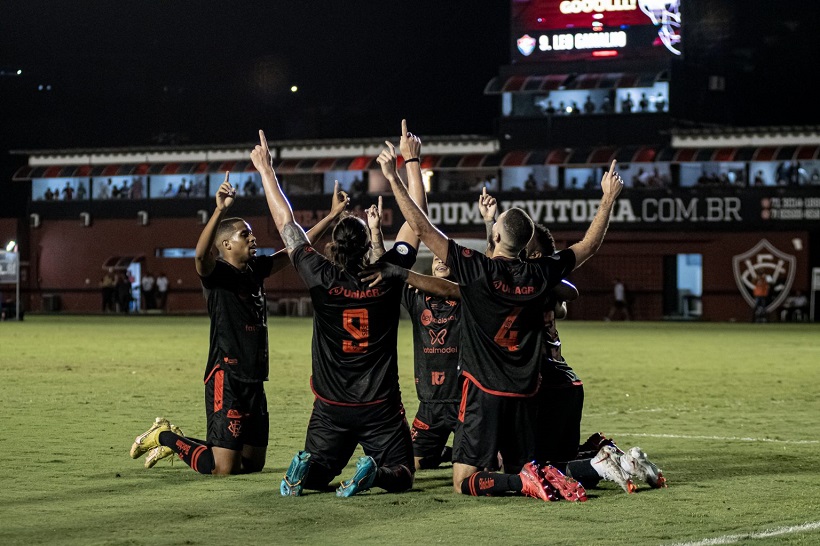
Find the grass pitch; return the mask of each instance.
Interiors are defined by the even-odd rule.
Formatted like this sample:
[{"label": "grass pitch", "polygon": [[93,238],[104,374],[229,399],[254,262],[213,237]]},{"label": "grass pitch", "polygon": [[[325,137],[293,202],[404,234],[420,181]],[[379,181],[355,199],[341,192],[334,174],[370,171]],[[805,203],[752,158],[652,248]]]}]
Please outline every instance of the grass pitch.
[{"label": "grass pitch", "polygon": [[[586,392],[583,435],[602,430],[623,448],[638,444],[662,467],[670,488],[654,491],[643,485],[629,497],[610,482],[590,491],[588,503],[544,503],[527,497],[473,498],[452,493],[450,468],[419,472],[412,492],[392,495],[376,490],[345,500],[326,493],[310,493],[300,498],[281,498],[278,483],[293,454],[302,447],[312,401],[309,388],[311,319],[270,318],[271,378],[267,388],[272,425],[267,467],[261,474],[227,477],[200,476],[182,463],[165,460],[149,471],[127,455],[131,442],[161,414],[192,436],[205,437],[202,382],[208,342],[207,317],[86,317],[28,316],[24,322],[0,322],[0,403],[4,422],[0,434],[0,544],[590,544],[820,544],[820,329],[817,325],[755,324],[561,322],[560,329],[566,358],[584,380]],[[413,384],[410,324],[403,320],[399,341],[400,369],[405,406],[411,419],[417,406]]]}]

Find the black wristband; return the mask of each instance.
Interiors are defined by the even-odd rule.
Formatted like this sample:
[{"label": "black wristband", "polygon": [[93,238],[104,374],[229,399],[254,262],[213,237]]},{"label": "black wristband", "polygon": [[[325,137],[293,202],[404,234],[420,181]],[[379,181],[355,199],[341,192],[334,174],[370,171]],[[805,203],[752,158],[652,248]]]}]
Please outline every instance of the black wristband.
[{"label": "black wristband", "polygon": [[406,160],[405,161],[405,165],[406,163],[415,162],[420,162],[420,158],[416,157],[417,158],[413,158]]}]

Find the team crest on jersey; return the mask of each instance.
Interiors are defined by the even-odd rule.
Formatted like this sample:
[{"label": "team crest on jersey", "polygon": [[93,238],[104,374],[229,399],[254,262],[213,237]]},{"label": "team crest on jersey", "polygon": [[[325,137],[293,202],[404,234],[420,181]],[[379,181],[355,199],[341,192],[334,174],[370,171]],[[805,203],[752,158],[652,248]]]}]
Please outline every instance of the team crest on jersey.
[{"label": "team crest on jersey", "polygon": [[429,325],[432,321],[433,319],[432,312],[428,309],[424,309],[421,314],[420,316],[420,320],[421,324],[425,326]]},{"label": "team crest on jersey", "polygon": [[315,249],[311,246],[306,246],[305,248],[305,252],[310,253],[315,252]]},{"label": "team crest on jersey", "polygon": [[472,257],[473,252],[472,250],[468,248],[464,248],[463,250],[462,248],[462,254],[463,256],[469,258],[471,255]]},{"label": "team crest on jersey", "polygon": [[234,438],[238,438],[241,433],[241,420],[231,420],[227,428]]},{"label": "team crest on jersey", "polygon": [[733,269],[736,283],[743,297],[751,307],[755,307],[755,299],[753,294],[755,279],[760,275],[768,276],[771,287],[783,287],[776,291],[772,290],[773,296],[765,311],[770,312],[780,306],[790,292],[796,272],[796,257],[779,250],[766,239],[762,239],[753,247],[749,250],[733,257]]},{"label": "team crest on jersey", "polygon": [[337,296],[342,294],[344,289],[340,286],[335,286],[330,289],[329,288],[328,294],[332,296]]},{"label": "team crest on jersey", "polygon": [[400,244],[393,245],[399,255],[407,255],[409,252],[409,245],[402,243]]}]

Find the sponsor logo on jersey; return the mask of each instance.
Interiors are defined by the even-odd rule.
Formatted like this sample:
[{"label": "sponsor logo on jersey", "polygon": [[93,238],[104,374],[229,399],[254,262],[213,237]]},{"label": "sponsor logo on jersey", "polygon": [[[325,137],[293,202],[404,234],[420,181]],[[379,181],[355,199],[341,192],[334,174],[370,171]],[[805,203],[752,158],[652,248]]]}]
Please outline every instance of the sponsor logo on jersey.
[{"label": "sponsor logo on jersey", "polygon": [[427,326],[431,324],[445,324],[456,319],[454,315],[449,315],[445,317],[438,318],[433,316],[432,312],[428,309],[424,309],[420,315],[420,322],[423,326]]},{"label": "sponsor logo on jersey", "polygon": [[342,296],[346,298],[355,299],[375,298],[380,296],[384,293],[379,288],[375,288],[363,290],[348,289],[340,286],[335,286],[328,290],[328,294],[332,296]]},{"label": "sponsor logo on jersey", "polygon": [[767,239],[761,239],[755,246],[743,253],[733,256],[733,270],[736,283],[743,297],[751,307],[755,308],[755,299],[753,294],[755,281],[760,274],[769,278],[771,289],[770,294],[775,294],[766,308],[766,312],[772,312],[781,305],[790,292],[796,272],[796,257],[788,254],[776,248]]},{"label": "sponsor logo on jersey", "polygon": [[497,280],[493,282],[493,287],[499,292],[507,294],[511,293],[517,295],[529,295],[535,293],[535,287],[531,286],[519,286],[511,287],[502,281]]},{"label": "sponsor logo on jersey", "polygon": [[433,347],[437,344],[442,345],[445,343],[445,339],[447,334],[447,329],[443,329],[438,332],[431,330],[428,331],[431,339],[430,343]]},{"label": "sponsor logo on jersey", "polygon": [[462,250],[462,254],[463,256],[468,258],[472,256],[473,252],[471,249],[467,248],[463,248]]}]

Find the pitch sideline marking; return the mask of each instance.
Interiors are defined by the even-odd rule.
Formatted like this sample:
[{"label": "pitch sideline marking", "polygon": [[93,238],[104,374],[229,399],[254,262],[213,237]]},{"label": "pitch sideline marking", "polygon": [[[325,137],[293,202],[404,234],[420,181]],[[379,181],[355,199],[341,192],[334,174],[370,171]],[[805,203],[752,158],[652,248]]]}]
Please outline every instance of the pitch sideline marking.
[{"label": "pitch sideline marking", "polygon": [[709,546],[716,545],[733,544],[743,540],[753,540],[803,532],[812,531],[820,529],[820,521],[806,523],[801,525],[781,527],[773,529],[750,533],[731,535],[727,535],[690,542],[683,542],[671,544],[668,546]]},{"label": "pitch sideline marking", "polygon": [[609,432],[608,430],[607,434],[614,436],[640,437],[657,438],[684,439],[712,440],[729,441],[760,442],[780,443],[791,444],[819,444],[820,440],[783,440],[768,438],[736,437],[705,436],[687,435],[661,434],[632,433],[622,432]]}]

